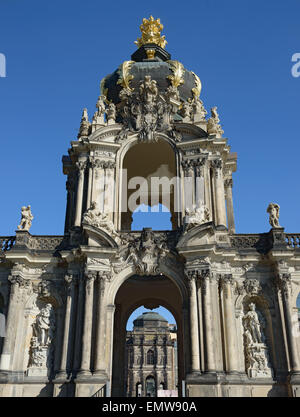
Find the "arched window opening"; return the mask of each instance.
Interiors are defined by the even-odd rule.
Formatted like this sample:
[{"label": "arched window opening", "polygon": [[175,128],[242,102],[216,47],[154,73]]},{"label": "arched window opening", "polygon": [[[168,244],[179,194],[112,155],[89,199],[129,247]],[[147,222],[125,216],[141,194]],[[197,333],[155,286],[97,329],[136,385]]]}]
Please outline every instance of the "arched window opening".
[{"label": "arched window opening", "polygon": [[146,397],[156,397],[156,385],[155,380],[153,376],[148,376],[146,379]]},{"label": "arched window opening", "polygon": [[147,353],[147,365],[154,365],[155,363],[155,356],[153,350],[150,349]]},{"label": "arched window opening", "polygon": [[[122,172],[120,173],[121,183],[121,203],[120,207],[121,215],[121,230],[138,230],[144,227],[152,227],[157,230],[168,229],[176,229],[179,225],[179,220],[178,213],[179,209],[177,200],[180,187],[180,182],[177,176],[176,171],[175,153],[171,146],[166,141],[160,139],[156,143],[138,143],[128,150],[123,161]],[[148,225],[144,223],[138,227],[133,222],[133,214],[141,207],[152,208],[148,214],[153,224],[153,218],[159,219],[158,223],[167,222],[167,227],[155,226]],[[167,209],[169,213],[167,220],[164,212],[160,212],[160,207]],[[148,222],[145,218],[145,209],[143,219]]]}]

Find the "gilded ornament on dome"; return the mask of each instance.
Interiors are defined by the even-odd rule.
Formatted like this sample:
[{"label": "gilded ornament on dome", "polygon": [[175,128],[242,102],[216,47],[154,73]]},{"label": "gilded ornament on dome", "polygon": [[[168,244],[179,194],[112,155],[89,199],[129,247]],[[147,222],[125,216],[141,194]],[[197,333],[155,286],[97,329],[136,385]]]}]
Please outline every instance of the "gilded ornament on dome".
[{"label": "gilded ornament on dome", "polygon": [[183,79],[184,73],[184,66],[178,61],[174,61],[170,60],[168,61],[167,61],[170,65],[173,74],[168,76],[167,78],[170,80],[173,87],[177,88],[182,84],[184,84],[184,77]]},{"label": "gilded ornament on dome", "polygon": [[134,61],[126,61],[122,63],[119,69],[119,72],[120,76],[117,82],[117,84],[121,85],[124,89],[131,91],[133,91],[133,90],[130,86],[130,81],[134,78],[133,75],[130,74],[130,69]]},{"label": "gilded ornament on dome", "polygon": [[199,98],[201,92],[202,86],[201,82],[198,76],[192,71],[191,72],[195,79],[195,86],[192,90],[192,92],[195,98]]},{"label": "gilded ornament on dome", "polygon": [[163,30],[163,26],[160,22],[160,19],[155,19],[151,15],[149,19],[144,18],[143,21],[142,25],[140,25],[140,29],[142,34],[141,38],[139,38],[134,42],[139,48],[143,45],[150,44],[156,44],[162,48],[165,48],[167,41],[165,40],[165,36],[161,36],[161,31]]}]

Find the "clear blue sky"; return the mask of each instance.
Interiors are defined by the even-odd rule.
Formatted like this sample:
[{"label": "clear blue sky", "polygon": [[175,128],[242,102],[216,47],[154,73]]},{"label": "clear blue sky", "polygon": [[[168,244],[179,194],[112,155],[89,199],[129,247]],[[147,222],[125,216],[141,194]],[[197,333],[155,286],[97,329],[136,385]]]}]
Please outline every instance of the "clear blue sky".
[{"label": "clear blue sky", "polygon": [[168,43],[167,50],[188,69],[198,74],[204,84],[201,96],[207,109],[217,104],[224,130],[233,151],[238,153],[238,170],[234,175],[234,201],[237,233],[255,233],[269,231],[266,209],[269,202],[277,202],[281,207],[280,221],[288,232],[300,232],[299,154],[300,132],[299,102],[300,78],[292,78],[291,71],[293,54],[300,51],[299,32],[300,0],[273,1],[249,0],[208,0],[183,2],[163,1],[140,2],[136,1],[117,2],[99,1],[70,1],[0,0],[0,53],[5,54],[7,61],[7,78],[0,78],[1,197],[0,214],[0,235],[13,235],[19,222],[21,205],[31,204],[34,218],[31,234],[63,234],[65,206],[65,178],[62,173],[61,158],[77,135],[82,109],[87,106],[90,116],[94,112],[101,78],[116,69],[121,62],[128,60],[136,48],[133,43],[140,34],[139,27],[143,17],[160,17]]}]

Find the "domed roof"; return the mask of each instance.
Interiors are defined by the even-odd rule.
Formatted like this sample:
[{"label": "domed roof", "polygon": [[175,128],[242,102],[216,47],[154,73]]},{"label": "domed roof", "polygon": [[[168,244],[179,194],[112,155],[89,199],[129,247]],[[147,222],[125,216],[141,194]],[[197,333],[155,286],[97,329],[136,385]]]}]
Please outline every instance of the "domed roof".
[{"label": "domed roof", "polygon": [[134,327],[166,327],[168,326],[168,322],[164,317],[159,314],[155,312],[146,312],[136,318],[133,322]]},{"label": "domed roof", "polygon": [[[178,83],[180,83],[178,87],[179,95],[181,100],[186,101],[193,98],[193,90],[198,88],[197,80],[194,73],[184,68],[182,64],[177,61],[170,60],[166,61],[144,59],[140,62],[128,61],[120,65],[120,67],[111,74],[105,77],[102,82],[102,93],[106,96],[107,100],[117,104],[121,101],[119,94],[123,87],[121,81],[124,76],[130,78],[129,84],[131,89],[137,91],[140,85],[140,83],[144,81],[146,75],[150,76],[152,80],[155,80],[159,92],[166,92],[172,83],[170,77],[174,76],[175,66],[180,70],[176,72],[181,72],[180,79],[178,77]],[[128,74],[124,74],[124,66],[127,66],[126,70]]]},{"label": "domed roof", "polygon": [[101,94],[106,97],[106,100],[116,105],[121,102],[120,93],[122,89],[132,92],[138,92],[140,86],[145,80],[146,75],[155,82],[159,93],[165,93],[169,87],[175,89],[180,94],[178,98],[182,101],[192,100],[195,96],[199,97],[201,89],[201,83],[196,74],[186,69],[180,62],[171,60],[170,54],[164,49],[167,42],[161,34],[163,27],[159,19],[155,20],[151,15],[149,19],[143,19],[143,23],[140,27],[142,35],[135,43],[138,45],[139,49],[132,54],[130,61],[123,62],[113,73],[106,76],[101,82]]},{"label": "domed roof", "polygon": [[167,322],[167,320],[162,316],[156,312],[152,312],[153,311],[149,312],[145,312],[141,315],[137,317],[134,321],[134,322],[137,320],[152,321],[154,320],[159,321],[163,321]]}]

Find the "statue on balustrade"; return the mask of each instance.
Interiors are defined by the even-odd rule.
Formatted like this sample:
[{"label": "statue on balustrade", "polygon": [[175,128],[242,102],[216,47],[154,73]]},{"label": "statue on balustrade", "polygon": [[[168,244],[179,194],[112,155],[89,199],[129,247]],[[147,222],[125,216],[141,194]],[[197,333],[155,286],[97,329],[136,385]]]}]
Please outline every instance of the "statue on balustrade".
[{"label": "statue on balustrade", "polygon": [[18,226],[18,230],[20,230],[29,231],[30,227],[31,227],[33,218],[34,218],[31,212],[31,207],[29,204],[26,208],[26,206],[23,206],[21,209],[21,221],[19,225]]}]

